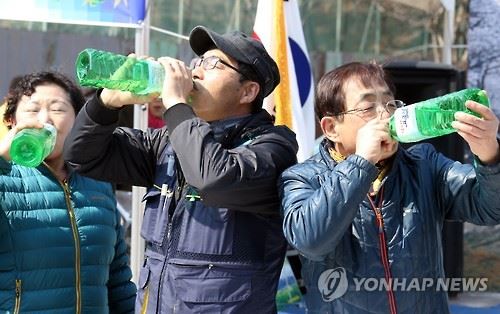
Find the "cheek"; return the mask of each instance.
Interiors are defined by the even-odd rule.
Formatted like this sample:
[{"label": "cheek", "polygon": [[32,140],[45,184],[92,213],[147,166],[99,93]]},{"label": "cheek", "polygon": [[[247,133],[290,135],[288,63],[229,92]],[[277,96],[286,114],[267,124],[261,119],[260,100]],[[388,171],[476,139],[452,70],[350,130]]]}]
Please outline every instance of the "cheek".
[{"label": "cheek", "polygon": [[62,116],[61,117],[53,118],[52,120],[55,126],[58,131],[58,135],[60,136],[64,136],[65,137],[70,131],[73,125],[75,120],[74,117]]},{"label": "cheek", "polygon": [[36,113],[32,112],[22,112],[16,111],[14,115],[12,116],[12,120],[13,124],[17,124],[17,121],[23,121],[27,119],[31,119],[30,120],[37,118],[37,117]]}]

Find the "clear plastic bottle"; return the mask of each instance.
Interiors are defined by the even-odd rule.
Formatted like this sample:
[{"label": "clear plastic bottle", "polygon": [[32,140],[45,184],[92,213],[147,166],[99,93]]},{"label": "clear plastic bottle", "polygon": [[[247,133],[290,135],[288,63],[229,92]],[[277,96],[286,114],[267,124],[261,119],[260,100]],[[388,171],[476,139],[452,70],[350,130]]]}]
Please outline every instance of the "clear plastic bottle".
[{"label": "clear plastic bottle", "polygon": [[452,133],[456,131],[450,124],[455,120],[454,114],[459,111],[466,112],[477,116],[479,115],[469,110],[465,105],[466,100],[472,100],[489,107],[489,100],[486,91],[476,88],[470,88],[427,100],[397,109],[391,118],[389,123],[390,133],[392,137],[400,142],[415,142]]},{"label": "clear plastic bottle", "polygon": [[141,60],[134,58],[108,52],[88,48],[79,53],[76,62],[76,76],[80,85],[95,88],[105,88],[131,92],[138,95],[143,95],[153,93],[161,93],[165,74],[163,67],[160,63],[150,60]]},{"label": "clear plastic bottle", "polygon": [[54,126],[45,123],[43,128],[27,128],[20,131],[16,134],[12,142],[9,152],[11,159],[17,164],[29,167],[36,167],[41,164],[46,157],[51,153],[54,148],[56,140],[57,131]]}]

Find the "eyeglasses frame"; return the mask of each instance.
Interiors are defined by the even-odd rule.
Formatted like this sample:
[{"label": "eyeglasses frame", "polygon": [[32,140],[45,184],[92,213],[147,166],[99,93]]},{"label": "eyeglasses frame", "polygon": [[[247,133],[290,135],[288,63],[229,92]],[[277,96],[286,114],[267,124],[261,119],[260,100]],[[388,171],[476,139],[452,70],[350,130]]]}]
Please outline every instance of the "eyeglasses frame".
[{"label": "eyeglasses frame", "polygon": [[[201,66],[205,71],[211,70],[215,68],[219,62],[224,65],[230,68],[241,75],[246,79],[248,79],[248,77],[242,72],[237,68],[233,66],[219,57],[217,56],[211,56],[207,57],[201,56],[193,59],[190,64],[192,69],[194,69]],[[213,66],[209,68],[206,64],[210,64],[209,63],[205,63],[205,60],[211,60],[216,59],[216,60],[213,64]]]},{"label": "eyeglasses frame", "polygon": [[[399,106],[396,106],[396,109],[401,108],[407,106],[405,105],[407,104],[400,100],[394,99],[390,100],[384,104],[380,102],[370,102],[376,104],[376,106],[383,106],[384,108],[387,112],[391,112],[388,107],[389,103],[393,102],[397,102],[403,105]],[[363,108],[365,109],[358,108],[349,110],[335,114],[331,115],[334,116],[339,116],[347,114],[355,114],[359,112],[363,114],[367,112],[367,110],[370,110],[374,107],[369,107],[371,108]]]}]

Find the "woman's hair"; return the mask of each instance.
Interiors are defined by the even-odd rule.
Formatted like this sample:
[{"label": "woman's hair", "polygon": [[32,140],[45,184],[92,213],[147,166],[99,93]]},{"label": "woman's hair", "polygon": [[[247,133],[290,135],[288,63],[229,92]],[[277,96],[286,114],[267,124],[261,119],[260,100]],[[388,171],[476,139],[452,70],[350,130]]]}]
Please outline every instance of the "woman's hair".
[{"label": "woman's hair", "polygon": [[85,100],[80,89],[68,78],[62,74],[57,72],[47,72],[40,72],[28,74],[20,77],[16,84],[10,89],[6,99],[6,108],[3,119],[6,122],[11,121],[15,114],[19,102],[23,96],[30,96],[34,93],[36,88],[41,85],[55,84],[65,90],[69,96],[71,103],[76,115],[84,105]]}]

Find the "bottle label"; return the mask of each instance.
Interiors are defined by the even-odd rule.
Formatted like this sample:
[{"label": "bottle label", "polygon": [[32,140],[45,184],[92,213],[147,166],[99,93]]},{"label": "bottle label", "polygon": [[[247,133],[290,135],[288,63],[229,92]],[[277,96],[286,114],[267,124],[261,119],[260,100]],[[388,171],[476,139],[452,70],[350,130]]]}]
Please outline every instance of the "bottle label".
[{"label": "bottle label", "polygon": [[417,124],[416,114],[415,112],[416,106],[412,105],[397,109],[394,114],[394,119],[397,136],[401,142],[413,142],[422,139],[423,135],[419,132]]}]

